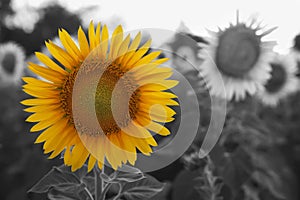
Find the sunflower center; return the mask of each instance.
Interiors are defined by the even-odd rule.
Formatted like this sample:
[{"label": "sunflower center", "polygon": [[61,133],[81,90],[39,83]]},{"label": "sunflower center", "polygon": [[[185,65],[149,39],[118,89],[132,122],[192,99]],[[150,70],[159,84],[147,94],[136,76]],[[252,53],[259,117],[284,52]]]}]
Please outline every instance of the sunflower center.
[{"label": "sunflower center", "polygon": [[60,98],[62,107],[64,110],[65,114],[69,119],[69,120],[70,123],[74,123],[72,112],[72,97],[73,87],[77,73],[78,73],[78,69],[77,67],[74,71],[70,72],[69,76],[66,78],[64,83],[63,84],[62,89],[60,94]]},{"label": "sunflower center", "polygon": [[219,43],[216,52],[216,64],[219,70],[226,75],[231,76],[237,78],[243,78],[255,65],[259,58],[260,54],[260,42],[261,44],[260,38],[256,35],[256,31],[252,29],[247,27],[243,24],[231,27],[222,32],[219,38]]},{"label": "sunflower center", "polygon": [[268,81],[265,86],[266,90],[270,93],[275,93],[279,91],[283,86],[285,83],[287,79],[287,75],[285,69],[284,71],[284,66],[280,65],[282,64],[272,63],[271,66],[272,68],[271,77]]},{"label": "sunflower center", "polygon": [[[87,120],[96,114],[98,123],[105,134],[119,133],[122,127],[126,127],[131,120],[134,119],[138,110],[140,93],[138,89],[136,91],[137,86],[134,80],[130,75],[124,76],[125,72],[121,70],[120,65],[112,63],[107,66],[100,77],[96,74],[97,68],[104,68],[105,63],[99,64],[94,69],[88,67],[84,71],[86,77],[79,80],[77,89],[80,96],[80,102],[75,104],[81,108],[77,108]],[[61,98],[62,106],[71,123],[74,123],[72,112],[72,95],[74,82],[79,70],[74,70],[65,81],[62,89]],[[76,118],[76,127],[79,132],[91,135],[96,135],[100,133],[98,129],[84,126],[84,122]],[[96,92],[91,91],[92,85],[97,82]]]},{"label": "sunflower center", "polygon": [[[140,91],[134,89],[138,87],[130,76],[122,76],[126,73],[120,70],[120,66],[114,64],[110,64],[107,68],[102,75],[99,81],[96,92],[95,99],[95,106],[97,118],[99,123],[105,134],[118,133],[122,127],[126,127],[131,120],[135,119],[135,116],[138,110]],[[115,86],[118,84],[118,87]]]},{"label": "sunflower center", "polygon": [[16,62],[15,55],[12,53],[9,53],[5,54],[5,55],[2,61],[2,65],[4,70],[10,74],[12,74],[14,71],[15,66]]}]

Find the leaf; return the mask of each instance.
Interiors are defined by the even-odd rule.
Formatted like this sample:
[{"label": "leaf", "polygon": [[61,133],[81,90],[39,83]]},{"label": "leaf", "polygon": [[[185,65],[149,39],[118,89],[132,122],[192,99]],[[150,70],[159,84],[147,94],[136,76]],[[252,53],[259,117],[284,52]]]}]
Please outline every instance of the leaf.
[{"label": "leaf", "polygon": [[81,181],[80,180],[74,173],[66,171],[66,169],[64,165],[63,166],[57,167],[53,167],[53,169],[49,172],[36,184],[28,191],[28,193],[32,192],[37,193],[45,193],[49,191],[51,187],[58,187],[62,185],[80,185]]},{"label": "leaf", "polygon": [[[93,194],[95,193],[95,180],[94,176],[86,176],[84,177],[83,177],[82,181],[86,186],[89,191]],[[99,182],[101,181],[100,177],[99,180],[98,178]],[[100,190],[102,189],[98,186],[98,187]]]},{"label": "leaf", "polygon": [[115,183],[130,182],[134,182],[142,179],[145,177],[142,172],[138,169],[130,166],[124,166],[119,170],[114,172],[109,176],[103,173],[100,174],[101,179],[105,181],[107,183]]},{"label": "leaf", "polygon": [[124,165],[121,169],[122,170],[117,172],[116,171],[117,175],[115,179],[115,180],[119,182],[133,182],[138,181],[146,177],[144,175],[139,169]]},{"label": "leaf", "polygon": [[48,198],[51,200],[79,200],[88,199],[88,195],[83,192],[85,187],[85,185],[83,184],[79,184],[75,185],[61,185],[57,187],[51,188],[48,194]]},{"label": "leaf", "polygon": [[237,195],[238,191],[240,190],[242,185],[251,177],[252,173],[254,170],[253,163],[251,162],[251,158],[240,146],[235,152],[231,154],[227,154],[227,156],[224,156],[223,160],[218,163],[214,163],[216,164],[214,165],[219,167],[217,168],[219,176],[223,178],[224,183],[229,186],[234,196]]},{"label": "leaf", "polygon": [[181,200],[185,199],[192,200],[199,200],[199,194],[195,188],[193,187],[197,184],[197,180],[194,178],[200,176],[200,172],[197,170],[193,171],[183,170],[178,174],[173,183],[172,194],[172,200]]},{"label": "leaf", "polygon": [[172,187],[172,183],[168,182],[166,182],[164,187],[163,190],[152,197],[151,196],[150,200],[165,200],[169,199],[168,196],[170,192]]},{"label": "leaf", "polygon": [[154,178],[148,175],[146,175],[143,179],[133,182],[128,182],[124,184],[121,193],[121,197],[122,197],[126,198],[126,200],[142,200],[149,199],[163,190],[164,186],[165,185]]}]

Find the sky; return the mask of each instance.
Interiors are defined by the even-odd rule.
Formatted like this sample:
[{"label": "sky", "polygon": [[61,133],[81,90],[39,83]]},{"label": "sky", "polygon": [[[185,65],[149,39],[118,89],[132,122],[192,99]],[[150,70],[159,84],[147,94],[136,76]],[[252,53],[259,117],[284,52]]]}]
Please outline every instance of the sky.
[{"label": "sky", "polygon": [[[239,10],[240,21],[245,21],[254,16],[263,21],[262,25],[266,25],[267,28],[278,27],[273,33],[265,37],[265,40],[275,40],[278,44],[276,50],[280,52],[286,52],[291,46],[294,38],[300,31],[300,0],[273,1],[269,0],[229,0],[225,1],[219,0],[187,0],[183,1],[175,0],[153,0],[149,1],[133,0],[74,0],[14,0],[14,7],[18,10],[23,10],[24,6],[30,7],[31,6],[35,8],[46,5],[50,2],[59,2],[70,10],[83,15],[84,22],[88,24],[92,18],[95,21],[112,21],[115,23],[120,23],[125,24],[125,31],[147,28],[160,28],[175,31],[178,27],[181,21],[187,26],[194,35],[207,36],[207,29],[216,31],[218,27],[225,28],[232,22],[236,22],[236,11]],[[84,8],[90,8],[91,10],[83,13]],[[35,17],[32,13],[28,18]]]}]

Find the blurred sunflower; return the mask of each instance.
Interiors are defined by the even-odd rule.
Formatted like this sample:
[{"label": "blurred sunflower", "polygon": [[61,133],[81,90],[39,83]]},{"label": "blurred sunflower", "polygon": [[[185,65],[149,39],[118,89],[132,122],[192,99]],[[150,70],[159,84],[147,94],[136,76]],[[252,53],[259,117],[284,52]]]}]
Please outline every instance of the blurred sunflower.
[{"label": "blurred sunflower", "polygon": [[[161,52],[154,52],[146,54],[151,44],[150,39],[140,47],[141,36],[140,32],[131,42],[130,34],[123,38],[123,30],[120,25],[115,29],[110,40],[108,29],[105,24],[100,32],[100,24],[95,28],[91,21],[88,31],[88,39],[80,26],[78,30],[79,48],[64,29],[59,30],[59,36],[64,48],[59,47],[51,41],[45,43],[52,56],[65,68],[62,68],[45,54],[37,52],[36,56],[46,67],[28,62],[30,70],[48,81],[44,81],[29,77],[22,78],[27,84],[23,86],[25,92],[36,98],[25,100],[21,103],[30,107],[24,110],[33,114],[27,118],[27,122],[39,122],[31,128],[31,132],[43,131],[36,140],[36,143],[44,142],[44,153],[52,152],[49,158],[54,158],[64,150],[64,163],[72,168],[72,172],[78,169],[88,160],[88,171],[92,169],[97,162],[99,168],[103,167],[105,160],[115,169],[127,162],[134,165],[137,155],[137,149],[144,154],[149,156],[152,151],[151,146],[157,146],[156,142],[149,131],[165,136],[171,133],[161,123],[169,122],[173,120],[174,111],[167,106],[178,104],[172,99],[177,97],[173,94],[165,91],[175,86],[178,82],[174,80],[165,80],[172,75],[172,68],[158,67],[168,59],[156,59]],[[73,98],[75,79],[81,73],[91,75],[95,75],[96,69],[103,72],[102,76],[97,78],[96,95],[89,92],[91,86],[89,81],[80,81],[78,98],[84,95],[81,111],[85,116],[89,116],[91,107],[95,109],[98,123],[101,127],[101,131],[88,128],[74,117],[74,102],[79,105]],[[112,109],[113,91],[118,96],[113,103],[117,106],[118,116],[118,124],[115,120]],[[124,112],[126,105],[124,99],[130,98],[128,107],[129,113]],[[121,82],[121,88],[115,89],[116,82]],[[92,106],[87,100],[95,99]],[[139,87],[135,91],[131,91],[134,87]]]},{"label": "blurred sunflower", "polygon": [[[235,25],[231,24],[228,28],[215,32],[211,31],[209,32],[211,37],[207,38],[208,45],[202,44],[201,45],[204,49],[199,53],[199,57],[203,58],[204,62],[200,65],[201,75],[205,78],[207,85],[210,90],[212,95],[214,95],[231,100],[234,98],[237,101],[245,98],[247,93],[252,96],[258,89],[263,88],[263,85],[270,76],[270,68],[268,64],[272,56],[272,49],[276,43],[272,42],[262,41],[262,38],[266,35],[272,32],[275,28],[264,31],[263,30],[254,18],[250,23],[240,23],[237,15],[237,22]],[[223,83],[225,88],[225,92],[219,85]],[[220,72],[222,80],[218,77]],[[263,32],[260,34],[257,32]]]},{"label": "blurred sunflower", "polygon": [[7,42],[9,43],[1,44],[0,47],[0,80],[3,86],[4,85],[12,84],[16,84],[20,83],[21,78],[25,67],[25,53],[23,49],[17,44],[13,42]]},{"label": "blurred sunflower", "polygon": [[270,64],[272,70],[271,73],[271,78],[267,82],[262,90],[258,91],[258,96],[264,104],[271,106],[276,106],[280,100],[286,97],[297,90],[299,82],[296,76],[297,70],[297,63],[294,57],[290,55],[275,55],[273,60]]},{"label": "blurred sunflower", "polygon": [[207,42],[202,37],[192,34],[186,25],[182,22],[181,23],[171,41],[170,41],[166,44],[171,48],[172,56],[172,64],[182,73],[189,71],[196,71],[195,66],[199,66],[202,62],[202,60],[198,57],[198,53],[201,48],[198,44],[202,43],[207,44]]}]

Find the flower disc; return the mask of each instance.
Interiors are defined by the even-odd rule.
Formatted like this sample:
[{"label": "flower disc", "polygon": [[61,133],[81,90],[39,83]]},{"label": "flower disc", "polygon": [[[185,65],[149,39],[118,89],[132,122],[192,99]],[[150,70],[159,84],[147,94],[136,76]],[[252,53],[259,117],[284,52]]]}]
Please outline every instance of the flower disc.
[{"label": "flower disc", "polygon": [[271,66],[272,70],[271,74],[271,78],[270,78],[265,86],[266,90],[270,93],[275,93],[279,91],[284,85],[287,80],[287,75],[286,71],[282,65],[278,63],[272,63]]},{"label": "flower disc", "polygon": [[243,78],[255,65],[258,60],[260,53],[260,38],[256,34],[254,30],[243,25],[234,26],[227,29],[222,32],[219,39],[219,44],[217,48],[216,57],[216,64],[220,71],[227,75],[239,78]]}]

